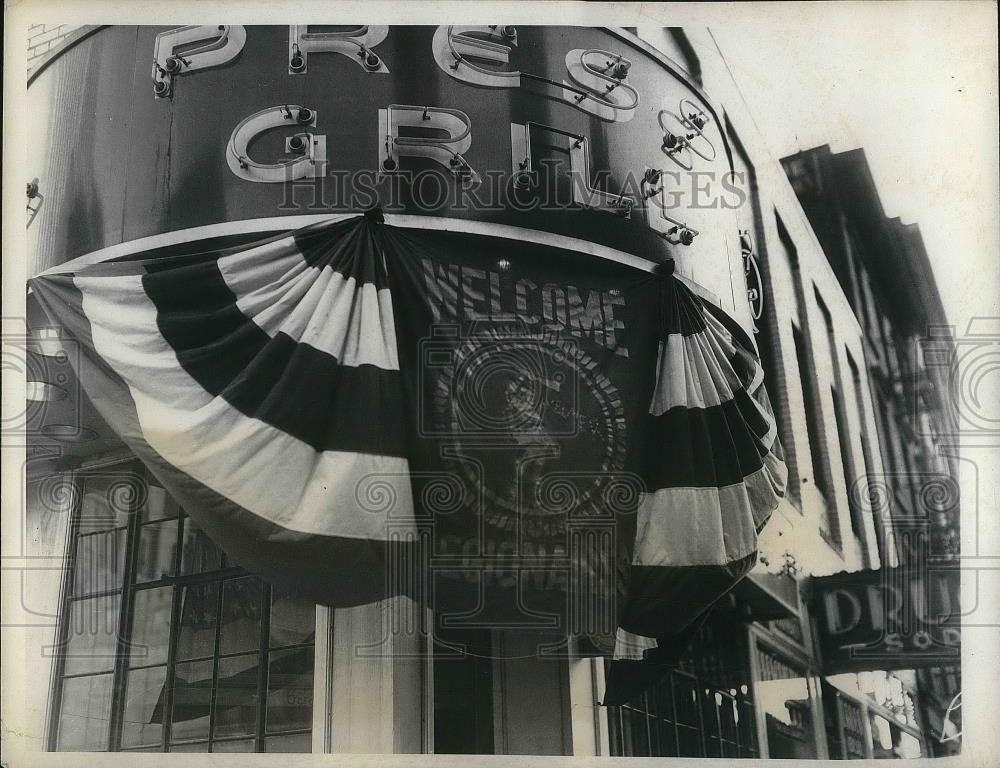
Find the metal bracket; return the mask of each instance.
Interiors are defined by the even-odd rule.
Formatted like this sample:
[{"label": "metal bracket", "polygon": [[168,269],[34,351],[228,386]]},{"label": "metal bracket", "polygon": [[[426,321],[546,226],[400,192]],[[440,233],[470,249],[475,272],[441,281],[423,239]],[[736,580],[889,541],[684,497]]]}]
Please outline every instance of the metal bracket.
[{"label": "metal bracket", "polygon": [[40,210],[45,199],[39,190],[39,180],[36,178],[26,184],[26,196],[28,201],[26,205],[26,210],[29,215],[26,227],[29,227]]}]

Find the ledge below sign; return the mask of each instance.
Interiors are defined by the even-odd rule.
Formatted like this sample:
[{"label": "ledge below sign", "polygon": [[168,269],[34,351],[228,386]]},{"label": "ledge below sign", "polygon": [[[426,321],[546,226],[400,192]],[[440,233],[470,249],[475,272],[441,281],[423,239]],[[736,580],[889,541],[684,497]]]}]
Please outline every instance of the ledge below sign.
[{"label": "ledge below sign", "polygon": [[733,593],[749,610],[751,620],[764,621],[792,618],[798,615],[798,589],[796,579],[780,574],[752,573],[737,584]]}]

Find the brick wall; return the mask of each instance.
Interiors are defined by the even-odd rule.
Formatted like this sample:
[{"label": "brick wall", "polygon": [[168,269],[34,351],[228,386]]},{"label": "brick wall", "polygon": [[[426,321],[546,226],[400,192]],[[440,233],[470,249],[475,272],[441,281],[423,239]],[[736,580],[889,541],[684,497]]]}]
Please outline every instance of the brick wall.
[{"label": "brick wall", "polygon": [[39,24],[28,26],[27,57],[27,65],[29,70],[36,66],[51,50],[57,47],[67,37],[79,29],[79,25],[55,24]]}]

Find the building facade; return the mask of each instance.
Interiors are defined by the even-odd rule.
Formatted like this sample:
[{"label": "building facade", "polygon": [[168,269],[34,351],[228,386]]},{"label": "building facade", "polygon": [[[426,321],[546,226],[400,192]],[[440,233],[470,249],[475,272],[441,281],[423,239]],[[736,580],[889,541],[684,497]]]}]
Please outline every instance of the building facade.
[{"label": "building facade", "polygon": [[[944,470],[931,437],[924,447],[885,406],[901,407],[894,384],[905,376],[895,338],[912,338],[921,323],[860,309],[867,278],[845,279],[840,256],[803,195],[799,173],[771,156],[708,30],[653,28],[595,30],[497,27],[471,29],[250,27],[182,28],[82,28],[32,69],[28,97],[45,121],[45,136],[28,159],[36,188],[29,196],[29,262],[32,275],[79,257],[102,261],[187,243],[192,249],[234,244],[327,218],[329,205],[307,189],[268,182],[269,167],[249,155],[282,150],[255,133],[232,153],[234,126],[291,101],[317,104],[310,128],[331,134],[301,168],[307,180],[319,160],[333,168],[398,163],[406,154],[366,155],[382,135],[422,137],[397,127],[391,112],[411,110],[417,122],[462,112],[471,147],[447,121],[441,129],[478,173],[498,166],[511,175],[584,147],[593,166],[612,173],[582,204],[588,214],[511,217],[505,212],[419,216],[403,206],[410,225],[565,244],[593,255],[625,262],[646,248],[671,256],[684,280],[756,336],[789,470],[789,493],[761,535],[759,563],[751,575],[720,601],[681,663],[650,691],[623,707],[603,707],[605,661],[581,653],[543,659],[522,632],[486,627],[457,655],[447,636],[416,632],[428,619],[404,598],[334,611],[283,592],[230,562],[113,434],[75,387],[70,348],[46,349],[58,340],[29,296],[28,334],[33,386],[25,464],[26,556],[52,564],[22,577],[35,625],[26,630],[26,648],[43,648],[48,684],[30,691],[25,711],[38,725],[34,749],[158,752],[261,751],[840,758],[927,756],[944,726],[926,715],[929,687],[913,670],[823,674],[807,587],[811,578],[896,564],[890,525],[858,484],[905,468],[906,455]],[[620,217],[627,173],[669,166],[679,158],[708,171],[731,168],[745,191],[732,206]],[[509,88],[507,58],[525,52],[518,66],[536,68],[535,81],[560,87],[538,105],[525,96],[486,101],[458,86]],[[625,67],[615,78],[593,81],[584,59],[592,49]],[[908,261],[920,242],[911,229],[890,221],[886,227]],[[579,106],[597,87],[615,92],[590,113]],[[942,386],[919,391],[927,403],[948,391]],[[871,294],[871,307],[903,305]],[[678,153],[667,137],[689,132]],[[668,93],[656,115],[654,88]],[[877,242],[862,228],[855,236],[860,244]],[[939,302],[925,317],[943,320]]]},{"label": "building facade", "polygon": [[[934,356],[954,344],[918,225],[885,216],[863,150],[834,153],[826,145],[782,159],[782,163],[862,328],[868,382],[875,403],[878,438],[892,502],[884,507],[880,527],[888,533],[879,542],[884,557],[898,558],[903,544],[893,539],[893,528],[904,529],[918,520],[926,525],[930,556],[942,560],[953,560],[959,555],[957,422],[950,398],[949,367],[940,365]],[[925,718],[935,732],[944,731],[943,717],[960,691],[962,673],[957,666],[919,670],[918,677]],[[928,504],[928,489],[936,487],[944,491],[944,504]],[[950,754],[955,741],[935,742],[935,754]]]}]

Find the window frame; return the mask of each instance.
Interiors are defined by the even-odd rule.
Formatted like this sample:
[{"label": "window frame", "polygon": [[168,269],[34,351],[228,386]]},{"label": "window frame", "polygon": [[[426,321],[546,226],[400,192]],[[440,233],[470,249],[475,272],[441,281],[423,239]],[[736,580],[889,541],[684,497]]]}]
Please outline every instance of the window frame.
[{"label": "window frame", "polygon": [[770,759],[770,754],[764,709],[760,704],[761,699],[759,687],[762,682],[761,671],[757,655],[760,650],[777,657],[782,663],[798,672],[806,679],[809,698],[809,709],[812,720],[813,741],[816,752],[815,759],[822,760],[829,758],[824,729],[824,713],[822,701],[821,676],[810,657],[803,650],[777,636],[758,625],[752,624],[747,627],[753,697],[757,730],[759,759]]},{"label": "window frame", "polygon": [[[889,723],[890,727],[906,733],[919,742],[922,754],[920,759],[926,759],[930,758],[926,735],[919,725],[901,722],[891,710],[867,696],[859,696],[834,684],[827,679],[823,679],[822,683],[828,686],[838,699],[846,701],[860,708],[862,716],[862,720],[866,733],[866,748],[868,753],[865,759],[885,759],[874,757],[875,736],[871,728],[871,721],[874,716],[880,716]],[[838,705],[835,721],[836,725],[842,736],[842,713]],[[915,699],[914,704],[918,713],[921,706]]]},{"label": "window frame", "polygon": [[[65,474],[73,489],[66,543],[66,565],[60,585],[59,611],[45,743],[48,752],[58,752],[65,680],[110,673],[111,685],[106,746],[94,752],[172,752],[177,746],[205,746],[205,753],[215,752],[215,744],[253,740],[254,753],[265,753],[268,738],[311,733],[309,753],[315,751],[317,743],[329,742],[328,717],[323,717],[324,732],[317,734],[318,714],[325,715],[328,696],[317,700],[316,691],[329,689],[328,666],[322,663],[317,651],[326,646],[332,612],[316,609],[314,631],[309,641],[271,647],[270,630],[273,586],[239,566],[229,564],[224,552],[219,569],[181,574],[185,526],[193,519],[178,505],[175,516],[142,519],[143,492],[132,494],[128,501],[126,525],[84,535],[102,535],[113,530],[125,529],[125,552],[119,587],[74,595],[83,498],[87,479],[109,471],[134,474],[140,482],[148,482],[152,476],[134,456],[93,464]],[[212,662],[213,667],[208,736],[172,742],[171,736],[177,644],[185,588],[217,583],[216,616],[212,654],[188,661]],[[114,661],[110,672],[65,674],[74,603],[110,595],[119,595]],[[312,712],[305,727],[268,731],[267,724],[270,664],[272,654],[312,649]],[[257,654],[256,710],[251,735],[215,736],[219,667],[226,659]],[[165,670],[163,714],[159,745],[122,746],[130,672],[161,668]],[[130,658],[136,600],[140,592],[171,588],[170,622],[165,662],[132,664]],[[226,584],[244,578],[255,579],[260,607],[260,625],[256,650],[221,652],[223,597]],[[172,574],[136,584],[142,528],[171,520],[176,524],[176,546],[172,556]]]},{"label": "window frame", "polygon": [[[698,653],[693,647],[656,683],[634,700],[621,705],[607,706],[609,755],[616,757],[645,756],[726,759],[761,759],[760,738],[757,714],[758,704],[751,666],[747,658],[750,648],[735,627],[728,623],[718,625],[706,635],[700,634],[693,644],[707,643],[715,650],[713,636],[734,631],[743,680],[741,689],[720,687],[720,680],[706,677],[705,673],[712,674],[711,663],[707,669],[690,664],[692,654]],[[687,685],[681,692],[688,691],[694,696],[695,721],[683,722],[678,718],[679,680]],[[726,723],[733,728],[733,738],[727,738],[720,715],[724,705],[715,700],[717,695],[734,704],[738,717]],[[639,730],[645,730],[645,751],[636,751],[632,743],[632,723],[626,724],[626,711],[629,718],[644,718]],[[659,726],[673,729],[672,752],[664,750],[660,730],[655,735],[652,721],[659,721]],[[698,754],[681,754],[682,731],[695,738]],[[612,660],[604,658],[605,675]],[[736,680],[728,680],[725,684],[736,685]]]}]

